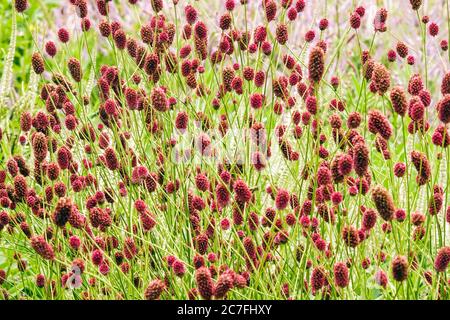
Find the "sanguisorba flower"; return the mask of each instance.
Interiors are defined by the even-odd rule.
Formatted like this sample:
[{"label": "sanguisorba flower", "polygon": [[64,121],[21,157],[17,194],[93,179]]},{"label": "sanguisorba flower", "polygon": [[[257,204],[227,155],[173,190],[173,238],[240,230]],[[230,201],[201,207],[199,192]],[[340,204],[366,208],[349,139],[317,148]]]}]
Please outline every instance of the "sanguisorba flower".
[{"label": "sanguisorba flower", "polygon": [[445,95],[450,94],[450,72],[447,72],[444,76],[441,83],[441,91],[442,95]]},{"label": "sanguisorba flower", "polygon": [[29,0],[14,0],[14,5],[17,12],[21,13],[25,11],[28,7],[29,6],[28,1]]},{"label": "sanguisorba flower", "polygon": [[31,240],[31,245],[36,252],[37,253],[45,259],[48,260],[53,260],[55,256],[54,253],[52,246],[47,242],[43,236],[32,236],[30,242]]},{"label": "sanguisorba flower", "polygon": [[446,124],[450,122],[450,94],[445,94],[445,96],[438,102],[437,106],[438,116],[439,120]]},{"label": "sanguisorba flower", "polygon": [[145,288],[144,296],[146,300],[155,300],[159,299],[159,298],[165,289],[166,287],[164,281],[163,281],[159,279],[155,279],[149,283],[146,289]]},{"label": "sanguisorba flower", "polygon": [[395,112],[401,116],[405,116],[407,109],[407,103],[406,96],[405,92],[403,88],[399,86],[396,86],[391,90],[390,95],[390,99]]},{"label": "sanguisorba flower", "polygon": [[32,147],[34,156],[36,160],[40,162],[44,160],[46,158],[48,151],[48,142],[47,138],[43,133],[39,132],[35,133],[32,139]]},{"label": "sanguisorba flower", "polygon": [[82,72],[80,63],[78,59],[72,57],[72,58],[69,59],[68,64],[68,69],[72,77],[76,82],[80,82],[82,77]]},{"label": "sanguisorba flower", "polygon": [[353,148],[353,166],[355,170],[356,173],[360,176],[364,176],[366,173],[368,169],[369,163],[369,151],[365,143],[363,142],[358,142]]},{"label": "sanguisorba flower", "polygon": [[392,261],[391,265],[392,271],[392,275],[395,280],[399,282],[406,280],[408,276],[408,262],[406,257],[402,256],[396,256]]},{"label": "sanguisorba flower", "polygon": [[252,193],[250,189],[244,181],[240,179],[239,179],[237,180],[236,180],[233,186],[233,187],[235,194],[235,198],[237,202],[242,203],[246,203],[250,201],[252,196]]},{"label": "sanguisorba flower", "polygon": [[358,230],[356,230],[356,228],[352,226],[347,226],[342,229],[342,238],[345,243],[348,247],[355,248],[359,243],[360,242]]},{"label": "sanguisorba flower", "polygon": [[220,275],[217,281],[216,285],[214,289],[214,296],[219,299],[224,298],[231,289],[233,288],[234,284],[234,280],[233,276],[229,273],[225,272],[221,275]]},{"label": "sanguisorba flower", "polygon": [[308,69],[310,82],[317,83],[322,79],[324,71],[325,66],[323,65],[325,64],[324,57],[324,53],[323,49],[317,46],[312,48],[309,56]]},{"label": "sanguisorba flower", "polygon": [[377,216],[376,211],[370,208],[368,208],[364,211],[362,221],[362,226],[364,230],[371,230],[375,225],[377,220]]},{"label": "sanguisorba flower", "polygon": [[410,155],[411,157],[411,161],[413,164],[418,173],[416,180],[419,185],[423,185],[425,184],[430,180],[431,176],[431,169],[428,158],[427,158],[425,154],[418,151],[412,151]]},{"label": "sanguisorba flower", "polygon": [[276,29],[276,40],[282,45],[286,44],[286,43],[288,40],[288,30],[286,25],[284,24],[279,24]]},{"label": "sanguisorba flower", "polygon": [[275,1],[271,0],[268,0],[264,2],[265,11],[267,20],[267,21],[271,22],[270,21],[274,20],[277,12],[277,7]]},{"label": "sanguisorba flower", "polygon": [[58,36],[59,40],[63,43],[68,43],[70,39],[70,35],[66,28],[60,28],[58,31]]},{"label": "sanguisorba flower", "polygon": [[396,46],[396,50],[397,52],[401,58],[406,58],[408,55],[408,48],[403,42],[399,41]]},{"label": "sanguisorba flower", "polygon": [[388,278],[386,274],[383,270],[379,269],[375,274],[374,278],[376,283],[384,288],[386,288],[388,282]]},{"label": "sanguisorba flower", "polygon": [[284,189],[279,189],[277,193],[275,201],[277,209],[280,210],[282,210],[286,208],[289,203],[290,196],[288,191]]},{"label": "sanguisorba flower", "polygon": [[124,50],[126,47],[127,42],[127,38],[126,33],[121,29],[117,29],[113,34],[113,38],[117,48],[120,50]]},{"label": "sanguisorba flower", "polygon": [[45,45],[45,50],[48,55],[52,57],[56,56],[57,50],[55,43],[52,41],[47,41]]},{"label": "sanguisorba flower", "polygon": [[32,55],[32,57],[31,61],[33,69],[36,74],[42,74],[45,70],[45,63],[40,53],[36,52]]},{"label": "sanguisorba flower", "polygon": [[114,149],[110,147],[109,147],[105,150],[104,154],[106,167],[111,170],[113,171],[118,169],[120,165],[119,166],[119,161],[117,157],[116,153]]},{"label": "sanguisorba flower", "polygon": [[327,273],[324,267],[322,266],[318,266],[313,269],[313,270],[311,274],[311,278],[310,281],[312,290],[313,288],[313,293],[314,293],[322,288],[325,284],[327,280]]},{"label": "sanguisorba flower", "polygon": [[210,270],[205,267],[201,267],[197,269],[195,273],[195,277],[197,285],[197,289],[203,299],[207,300],[211,299],[214,293],[214,284],[212,279]]},{"label": "sanguisorba flower", "polygon": [[55,224],[60,227],[64,227],[67,222],[68,222],[73,210],[73,204],[70,198],[61,198],[59,199],[52,217]]},{"label": "sanguisorba flower", "polygon": [[334,266],[333,270],[335,283],[338,287],[344,288],[348,286],[349,282],[349,272],[348,268],[346,264],[342,262],[337,262]]},{"label": "sanguisorba flower", "polygon": [[27,187],[27,182],[24,176],[20,174],[19,174],[15,176],[13,180],[14,188],[14,194],[17,199],[22,200],[27,195],[28,185]]},{"label": "sanguisorba flower", "polygon": [[151,97],[152,107],[156,110],[162,112],[167,111],[168,107],[168,103],[167,99],[166,94],[163,89],[159,88],[155,88],[152,90]]},{"label": "sanguisorba flower", "polygon": [[353,12],[355,13],[352,13],[349,20],[350,24],[350,26],[354,29],[359,29],[361,24],[361,17],[357,12]]},{"label": "sanguisorba flower", "polygon": [[379,63],[375,63],[373,67],[372,77],[371,79],[374,84],[377,91],[380,95],[384,95],[388,90],[390,86],[390,73],[389,71],[383,64]]},{"label": "sanguisorba flower", "polygon": [[373,188],[372,193],[372,199],[375,204],[377,210],[380,215],[385,221],[389,221],[393,218],[395,211],[394,203],[391,196],[387,190],[380,185],[378,185]]},{"label": "sanguisorba flower", "polygon": [[368,130],[372,133],[376,134],[380,134],[383,138],[387,140],[391,137],[392,133],[392,127],[388,120],[386,116],[383,115],[380,111],[376,110],[370,110],[368,116]]},{"label": "sanguisorba flower", "polygon": [[438,272],[444,272],[447,268],[450,262],[450,247],[444,247],[440,249],[439,250],[436,256],[434,263],[435,270]]},{"label": "sanguisorba flower", "polygon": [[417,10],[421,7],[422,3],[422,0],[410,0],[410,3],[413,10]]}]

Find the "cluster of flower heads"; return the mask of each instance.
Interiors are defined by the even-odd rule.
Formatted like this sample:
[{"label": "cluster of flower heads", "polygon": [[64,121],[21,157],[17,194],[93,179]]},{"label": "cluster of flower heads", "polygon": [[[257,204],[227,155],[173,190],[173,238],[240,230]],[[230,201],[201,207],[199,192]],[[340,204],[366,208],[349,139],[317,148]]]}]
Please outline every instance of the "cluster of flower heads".
[{"label": "cluster of flower heads", "polygon": [[[135,31],[127,30],[109,15],[114,1],[98,0],[92,8],[86,0],[70,0],[80,22],[79,37],[62,28],[56,31],[58,40],[49,40],[31,55],[32,71],[41,76],[40,97],[37,109],[20,112],[20,132],[7,132],[18,136],[21,151],[3,159],[0,175],[0,231],[10,234],[0,239],[1,246],[13,251],[18,271],[34,276],[36,287],[47,288],[50,296],[59,296],[77,276],[88,279],[81,296],[87,299],[115,293],[117,298],[127,298],[118,282],[115,288],[104,287],[97,277],[132,279],[132,287],[145,299],[180,297],[192,299],[223,299],[239,289],[244,295],[248,286],[269,294],[265,297],[340,297],[345,287],[357,287],[358,268],[369,273],[380,290],[390,290],[389,281],[405,282],[412,272],[429,284],[439,280],[439,295],[447,294],[445,277],[440,276],[450,263],[450,248],[434,242],[433,257],[424,257],[419,242],[431,237],[429,226],[446,210],[443,223],[450,223],[450,205],[446,209],[448,191],[433,178],[434,158],[442,159],[450,143],[450,72],[442,75],[440,100],[433,103],[427,80],[419,73],[412,74],[407,85],[395,84],[388,65],[373,56],[370,48],[362,50],[359,60],[361,87],[379,103],[351,111],[342,92],[340,78],[329,75],[330,45],[323,36],[331,23],[325,18],[304,35],[304,59],[289,49],[289,36],[309,2],[302,0],[248,0],[259,2],[265,19],[252,30],[236,23],[236,13],[248,5],[247,0],[225,0],[225,10],[214,27],[203,22],[195,4],[171,3],[182,11],[184,20],[170,21],[164,0],[151,0],[152,15]],[[214,154],[213,141],[237,128],[251,128],[250,140],[240,142],[251,146],[247,161],[236,163],[224,159],[214,166],[173,164],[170,156],[180,137],[192,130],[195,122],[204,130],[197,145],[202,158]],[[109,44],[116,61],[97,68],[86,56],[68,56],[67,44],[76,43],[91,33]],[[398,194],[382,180],[380,170],[388,171],[389,183],[406,184],[408,198],[423,188],[429,189],[428,206],[423,212],[401,207]],[[403,41],[387,52],[388,64],[403,58],[409,66],[416,62]],[[382,37],[388,28],[388,10],[379,8],[373,20],[373,34]],[[359,30],[367,13],[362,5],[349,13],[348,30]],[[290,170],[288,183],[272,181],[270,163],[278,162]],[[399,155],[398,141],[414,137],[425,142]],[[439,26],[423,15],[422,22],[431,37],[439,36]],[[20,253],[13,239],[26,239],[34,254]],[[26,15],[28,0],[15,0],[15,10]],[[92,93],[85,93],[91,67],[95,81]],[[421,9],[422,0],[409,0],[412,11]],[[8,282],[8,273],[0,269],[0,285]],[[88,288],[100,287],[101,295],[93,295]],[[449,47],[444,39],[439,46],[444,53]],[[212,40],[210,27],[219,35],[218,41]],[[139,5],[139,0],[129,0],[129,6]],[[291,266],[281,264],[284,259],[293,261]],[[283,273],[293,267],[292,278]],[[415,180],[408,179],[415,169]],[[215,128],[218,134],[206,133]],[[428,133],[433,146],[427,144]],[[408,244],[399,247],[398,240]],[[350,253],[360,251],[363,257]]]}]

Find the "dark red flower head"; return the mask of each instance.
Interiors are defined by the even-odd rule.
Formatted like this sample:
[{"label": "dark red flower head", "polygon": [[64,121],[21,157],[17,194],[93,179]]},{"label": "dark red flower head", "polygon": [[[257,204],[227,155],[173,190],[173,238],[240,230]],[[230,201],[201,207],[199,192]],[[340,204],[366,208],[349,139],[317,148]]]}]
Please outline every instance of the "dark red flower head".
[{"label": "dark red flower head", "polygon": [[314,47],[310,52],[308,65],[309,77],[310,81],[315,83],[319,82],[322,78],[324,71],[325,66],[323,65],[325,64],[324,59],[324,51],[319,47]]},{"label": "dark red flower head", "polygon": [[60,28],[58,31],[58,37],[59,39],[62,43],[66,43],[70,40],[70,36],[68,30],[64,28]]},{"label": "dark red flower head", "polygon": [[349,272],[346,263],[341,262],[337,262],[334,266],[333,270],[334,272],[334,276],[335,284],[339,287],[344,288],[348,286],[349,282]]},{"label": "dark red flower head", "polygon": [[21,13],[25,11],[28,7],[29,5],[27,0],[14,0],[14,5],[17,12]]},{"label": "dark red flower head", "polygon": [[198,292],[199,292],[203,299],[207,300],[211,299],[214,293],[214,284],[212,279],[211,274],[209,269],[205,267],[200,267],[202,268],[197,269],[195,274],[195,278]]},{"label": "dark red flower head", "polygon": [[152,107],[156,110],[157,110],[161,112],[167,111],[168,107],[168,102],[165,91],[161,88],[154,88],[152,91],[151,95],[151,99]]},{"label": "dark red flower head", "polygon": [[437,108],[439,120],[446,124],[450,122],[450,94],[445,94],[445,95],[438,103]]},{"label": "dark red flower head", "polygon": [[233,186],[233,187],[235,194],[235,198],[237,202],[241,203],[245,203],[250,201],[252,196],[252,192],[244,181],[240,179],[236,180]]},{"label": "dark red flower head", "polygon": [[374,202],[378,212],[382,218],[386,221],[391,221],[394,216],[395,210],[394,203],[391,196],[387,190],[379,185],[374,187],[372,191],[372,198]]},{"label": "dark red flower head", "polygon": [[288,30],[286,25],[284,24],[279,24],[276,29],[276,40],[282,45],[286,44],[286,43],[288,39]]},{"label": "dark red flower head", "polygon": [[282,210],[286,208],[288,206],[290,198],[289,192],[287,190],[283,189],[279,189],[276,196],[275,201],[276,207],[278,210]]},{"label": "dark red flower head", "polygon": [[122,50],[126,48],[127,41],[127,37],[125,33],[122,29],[117,29],[113,34],[113,38],[117,48],[120,50]]},{"label": "dark red flower head", "polygon": [[410,0],[410,3],[413,10],[417,10],[421,7],[422,3],[422,0]]},{"label": "dark red flower head", "polygon": [[408,276],[408,262],[406,257],[402,256],[396,256],[392,261],[392,273],[393,277],[395,280],[400,282],[406,280]]},{"label": "dark red flower head", "polygon": [[31,61],[33,69],[36,74],[42,74],[45,70],[45,63],[41,55],[37,52],[36,52],[32,55],[32,59]]},{"label": "dark red flower head", "polygon": [[47,260],[53,260],[55,256],[54,253],[53,249],[49,243],[47,242],[43,236],[34,236],[32,237],[31,238],[31,245],[34,250],[42,257]]},{"label": "dark red flower head", "polygon": [[400,116],[404,116],[406,113],[407,107],[408,107],[406,99],[406,95],[404,90],[401,86],[397,86],[392,89],[390,93],[390,97],[394,111],[400,115]]},{"label": "dark red flower head", "polygon": [[436,256],[434,263],[435,270],[438,272],[443,272],[447,269],[448,265],[450,262],[450,247],[444,247],[440,249],[439,250]]},{"label": "dark red flower head", "polygon": [[197,10],[191,5],[187,5],[184,10],[184,11],[188,24],[192,25],[196,22],[197,18]]},{"label": "dark red flower head", "polygon": [[72,57],[72,58],[69,59],[68,64],[68,68],[70,73],[72,77],[76,82],[80,82],[82,77],[82,72],[80,63],[78,59]]},{"label": "dark red flower head", "polygon": [[166,287],[166,286],[163,280],[155,279],[149,283],[144,293],[144,296],[146,300],[155,300],[159,299],[160,295],[162,294]]}]

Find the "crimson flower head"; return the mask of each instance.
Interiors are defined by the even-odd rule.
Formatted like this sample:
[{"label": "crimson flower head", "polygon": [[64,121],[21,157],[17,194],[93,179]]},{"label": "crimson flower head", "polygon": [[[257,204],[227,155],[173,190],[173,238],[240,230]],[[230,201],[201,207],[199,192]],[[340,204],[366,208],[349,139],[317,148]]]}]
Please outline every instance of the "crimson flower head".
[{"label": "crimson flower head", "polygon": [[70,35],[66,28],[60,28],[58,31],[58,36],[59,40],[63,43],[65,43],[69,42],[70,38]]},{"label": "crimson flower head", "polygon": [[408,276],[408,262],[405,256],[396,256],[392,261],[391,266],[392,264],[392,275],[395,280],[399,282],[406,280]]},{"label": "crimson flower head", "polygon": [[322,48],[318,47],[314,47],[311,51],[310,53],[308,65],[309,77],[311,81],[312,82],[316,83],[320,81],[323,75],[324,71],[324,63],[325,65],[324,58],[324,52]]},{"label": "crimson flower head", "polygon": [[195,274],[195,278],[198,292],[199,292],[203,299],[207,300],[211,299],[214,293],[214,284],[212,279],[210,270],[209,269],[205,267],[200,267],[202,268],[197,269]]},{"label": "crimson flower head", "polygon": [[32,55],[32,59],[31,61],[33,69],[36,74],[42,74],[45,70],[45,63],[40,53],[37,52]]},{"label": "crimson flower head", "polygon": [[275,203],[276,201],[276,206],[278,210],[282,210],[286,208],[288,206],[290,198],[289,192],[287,190],[283,189],[279,189],[276,196]]},{"label": "crimson flower head", "polygon": [[144,296],[146,300],[158,300],[161,295],[166,288],[166,286],[164,282],[158,279],[155,279],[149,283],[146,289],[145,288]]},{"label": "crimson flower head", "polygon": [[233,187],[235,194],[235,199],[240,203],[246,203],[250,201],[252,196],[252,192],[244,181],[240,179],[239,179],[237,180],[236,180],[233,186]]},{"label": "crimson flower head", "polygon": [[43,236],[34,236],[32,237],[31,238],[31,245],[36,252],[37,253],[45,259],[48,260],[53,260],[55,256],[54,253],[52,246],[47,242]]},{"label": "crimson flower head", "polygon": [[28,1],[26,0],[14,0],[14,5],[17,12],[21,13],[25,11],[29,6]]}]

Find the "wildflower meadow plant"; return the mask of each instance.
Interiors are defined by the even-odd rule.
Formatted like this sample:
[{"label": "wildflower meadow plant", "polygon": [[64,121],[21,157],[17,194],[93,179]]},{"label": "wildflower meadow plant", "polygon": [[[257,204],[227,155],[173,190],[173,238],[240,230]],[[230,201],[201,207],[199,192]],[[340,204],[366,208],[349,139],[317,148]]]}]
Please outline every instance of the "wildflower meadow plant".
[{"label": "wildflower meadow plant", "polygon": [[449,1],[353,1],[267,0],[194,1],[190,0],[95,0],[34,1],[16,0],[1,3],[0,54],[1,62],[0,109],[0,299],[415,299],[449,299],[450,227],[450,102]]}]

